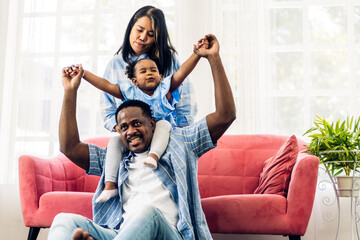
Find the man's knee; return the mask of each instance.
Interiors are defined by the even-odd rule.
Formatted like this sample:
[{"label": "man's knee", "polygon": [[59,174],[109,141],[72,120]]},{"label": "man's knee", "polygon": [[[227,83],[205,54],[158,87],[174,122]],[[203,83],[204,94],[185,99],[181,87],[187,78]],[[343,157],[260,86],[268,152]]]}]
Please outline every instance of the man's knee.
[{"label": "man's knee", "polygon": [[64,225],[64,224],[68,225],[77,226],[79,221],[84,221],[86,218],[80,215],[69,213],[60,213],[56,215],[53,221],[52,226],[58,225],[59,224]]},{"label": "man's knee", "polygon": [[69,216],[74,214],[66,213],[60,213],[56,215],[53,221],[53,224],[57,222],[62,222],[68,220],[66,219],[71,219],[71,216]]},{"label": "man's knee", "polygon": [[139,212],[140,212],[144,215],[149,217],[155,215],[156,215],[161,212],[160,211],[158,208],[157,208],[151,205],[147,205],[143,207],[142,207]]},{"label": "man's knee", "polygon": [[160,215],[162,215],[161,211],[157,208],[151,205],[147,205],[138,210],[137,213],[134,217],[138,219],[140,221],[142,219],[153,219],[159,216]]}]

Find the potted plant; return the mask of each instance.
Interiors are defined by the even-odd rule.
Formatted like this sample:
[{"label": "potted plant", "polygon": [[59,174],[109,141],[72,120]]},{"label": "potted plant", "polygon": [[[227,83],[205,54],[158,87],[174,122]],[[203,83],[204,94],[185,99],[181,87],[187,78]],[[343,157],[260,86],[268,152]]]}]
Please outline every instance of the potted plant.
[{"label": "potted plant", "polygon": [[[356,172],[359,172],[360,161],[359,157],[360,143],[359,137],[360,133],[360,117],[356,119],[347,117],[347,119],[343,121],[339,120],[331,123],[320,117],[316,116],[314,123],[315,127],[309,129],[303,134],[310,136],[311,141],[308,147],[308,152],[310,152],[314,155],[319,157],[321,163],[326,164],[329,171],[332,176],[336,177],[340,196],[351,196],[351,189],[357,189],[360,181],[360,177],[354,177]],[[343,186],[343,181],[349,182],[350,186]],[[352,193],[354,196],[358,194],[358,191]]]}]

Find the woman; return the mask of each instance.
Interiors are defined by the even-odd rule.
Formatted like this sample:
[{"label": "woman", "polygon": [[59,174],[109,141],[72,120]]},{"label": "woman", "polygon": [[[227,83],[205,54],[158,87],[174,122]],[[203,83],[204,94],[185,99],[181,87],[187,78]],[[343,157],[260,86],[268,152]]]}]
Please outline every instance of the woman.
[{"label": "woman", "polygon": [[[129,22],[125,33],[124,40],[122,45],[113,58],[108,64],[103,77],[114,84],[119,84],[124,81],[129,81],[125,75],[125,69],[129,62],[135,61],[142,58],[152,58],[157,57],[159,61],[159,71],[166,77],[176,72],[180,66],[179,62],[175,56],[176,52],[170,41],[163,12],[159,9],[152,6],[146,6],[139,9],[132,17]],[[181,98],[175,108],[174,120],[177,126],[186,126],[192,124],[197,111],[197,106],[193,95],[193,89],[191,83],[186,79],[182,86]],[[121,101],[106,93],[101,93],[101,114],[104,120],[105,127],[110,131],[115,131],[116,125],[116,121],[114,116],[115,112]]]},{"label": "woman", "polygon": [[[127,27],[122,45],[108,65],[103,77],[114,84],[120,86],[121,82],[130,81],[125,75],[125,69],[128,64],[143,58],[151,58],[157,60],[159,73],[166,77],[173,74],[179,69],[180,65],[175,56],[176,52],[170,41],[163,12],[159,9],[152,6],[146,6],[139,9],[132,17]],[[157,141],[152,142],[151,149],[156,149],[156,151],[151,151],[145,163],[153,168],[157,168],[157,162],[166,148],[168,141],[166,137],[170,130],[171,126],[183,127],[192,124],[197,110],[196,105],[192,105],[191,97],[192,89],[189,81],[185,80],[179,90],[181,92],[180,99],[175,105],[175,109],[170,116],[165,119],[170,122],[169,126],[160,124],[156,127],[158,134],[162,133]],[[108,201],[109,199],[118,195],[118,191],[116,182],[118,165],[122,155],[121,149],[123,149],[120,136],[115,136],[109,141],[105,169],[105,186],[100,196],[97,197],[96,202],[100,203]],[[121,104],[121,100],[105,92],[101,96],[101,113],[104,120],[105,126],[108,130],[119,132],[115,117],[117,107]]]}]

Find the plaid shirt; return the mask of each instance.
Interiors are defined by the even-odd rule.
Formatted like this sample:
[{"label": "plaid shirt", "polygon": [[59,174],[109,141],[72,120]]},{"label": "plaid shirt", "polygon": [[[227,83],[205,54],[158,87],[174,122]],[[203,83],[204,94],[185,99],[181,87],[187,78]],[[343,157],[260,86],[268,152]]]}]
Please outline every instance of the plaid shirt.
[{"label": "plaid shirt", "polygon": [[[197,113],[197,104],[195,100],[194,89],[192,84],[187,77],[182,85],[181,97],[179,101],[175,107],[175,116],[174,117],[175,125],[181,127],[190,125],[194,122],[194,118]],[[104,92],[101,94],[100,105],[100,111],[101,115],[104,120],[104,127],[110,131],[115,131],[114,126],[116,125],[115,114],[117,107],[123,102],[119,99],[114,97]],[[112,60],[108,64],[104,74],[104,78],[113,83],[119,86],[122,83],[129,80],[125,74],[125,70],[127,63],[122,59],[122,55],[120,54],[114,56]],[[179,62],[175,56],[174,59],[171,70],[165,77],[172,75],[178,70],[180,66]],[[132,56],[131,61],[144,58],[148,58],[148,54],[142,54],[140,57]]]},{"label": "plaid shirt", "polygon": [[[205,117],[202,120],[184,128],[176,128],[171,131],[169,143],[164,155],[159,160],[157,169],[153,170],[163,183],[164,187],[168,189],[179,210],[179,220],[176,227],[184,239],[212,239],[201,205],[201,200],[198,185],[197,175],[198,163],[198,158],[203,154],[213,148],[214,148]],[[98,186],[93,199],[93,219],[95,223],[108,228],[119,229],[122,222],[122,198],[121,194],[103,203],[95,203],[95,199],[100,195],[104,188],[104,165],[106,154],[106,149],[89,144],[90,158],[90,165],[88,174],[101,176]],[[129,152],[123,155],[123,160],[121,161],[118,176],[118,183],[119,193],[122,193],[122,185],[129,175],[126,162],[131,162],[133,158],[133,154]]]}]

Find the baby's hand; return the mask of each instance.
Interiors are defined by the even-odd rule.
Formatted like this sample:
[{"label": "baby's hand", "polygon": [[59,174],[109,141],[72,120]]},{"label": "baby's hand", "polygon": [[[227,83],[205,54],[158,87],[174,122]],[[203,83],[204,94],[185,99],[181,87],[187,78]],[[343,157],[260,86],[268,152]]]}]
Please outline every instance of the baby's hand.
[{"label": "baby's hand", "polygon": [[63,68],[62,75],[62,79],[63,85],[65,89],[76,89],[79,87],[81,79],[84,73],[84,71],[81,65],[82,64],[78,65],[74,65],[67,67]]},{"label": "baby's hand", "polygon": [[199,40],[197,45],[194,45],[194,51],[198,56],[207,58],[212,55],[216,55],[219,54],[219,45],[218,41],[215,36],[211,34],[207,34],[205,37],[200,40]]},{"label": "baby's hand", "polygon": [[80,68],[79,64],[75,65],[72,65],[68,67],[65,67],[64,69],[65,73],[69,75],[69,76],[73,78],[74,77],[80,72]]},{"label": "baby's hand", "polygon": [[209,47],[209,42],[207,38],[205,37],[199,40],[198,41],[196,47],[198,49],[208,49]]}]

